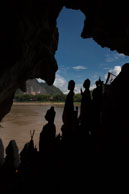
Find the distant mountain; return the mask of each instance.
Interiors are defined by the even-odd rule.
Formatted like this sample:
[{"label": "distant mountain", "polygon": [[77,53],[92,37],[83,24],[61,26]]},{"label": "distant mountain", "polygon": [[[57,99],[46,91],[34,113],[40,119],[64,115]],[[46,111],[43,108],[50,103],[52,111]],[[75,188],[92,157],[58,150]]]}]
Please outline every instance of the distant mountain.
[{"label": "distant mountain", "polygon": [[[26,92],[24,94],[31,94],[35,95],[38,94],[49,95],[53,95],[51,96],[56,95],[60,95],[64,93],[58,88],[52,85],[53,86],[48,86],[47,83],[40,83],[35,79],[31,79],[33,80],[28,80],[26,83]],[[23,92],[19,89],[18,89],[16,93],[17,94],[23,94]]]}]

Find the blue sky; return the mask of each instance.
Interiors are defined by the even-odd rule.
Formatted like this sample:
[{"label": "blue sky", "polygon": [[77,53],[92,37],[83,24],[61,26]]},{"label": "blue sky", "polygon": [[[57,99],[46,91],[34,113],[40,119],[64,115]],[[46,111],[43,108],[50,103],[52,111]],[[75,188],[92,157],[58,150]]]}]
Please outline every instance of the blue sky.
[{"label": "blue sky", "polygon": [[57,61],[59,70],[56,74],[56,79],[54,85],[58,87],[65,93],[67,93],[67,85],[69,80],[73,79],[76,83],[76,87],[75,92],[79,92],[85,79],[89,78],[91,81],[91,88],[95,87],[95,81],[100,77],[104,82],[107,72],[109,71],[117,75],[120,71],[123,64],[129,62],[129,58],[123,54],[117,53],[116,51],[112,51],[108,48],[103,48],[99,45],[92,39],[82,39],[81,34],[85,17],[82,12],[64,8],[61,12],[59,16],[57,21],[57,25],[59,30],[59,42],[58,49],[55,56]]}]

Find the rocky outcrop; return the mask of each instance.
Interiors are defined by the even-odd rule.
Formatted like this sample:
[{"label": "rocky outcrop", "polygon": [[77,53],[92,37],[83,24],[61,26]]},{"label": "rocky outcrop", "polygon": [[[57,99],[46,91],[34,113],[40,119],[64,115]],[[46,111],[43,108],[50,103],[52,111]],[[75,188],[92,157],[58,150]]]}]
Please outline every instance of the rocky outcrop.
[{"label": "rocky outcrop", "polygon": [[[2,42],[1,46],[2,50],[2,55],[0,59],[1,66],[0,79],[0,121],[4,115],[9,112],[13,101],[14,94],[17,88],[23,89],[25,84],[26,80],[34,78],[40,78],[46,81],[50,86],[54,81],[55,77],[55,73],[58,69],[56,61],[54,56],[57,49],[58,43],[58,30],[56,26],[56,19],[62,6],[54,0],[54,2],[48,1],[40,1],[36,2],[32,0],[24,0],[20,2],[16,2],[15,7],[13,7],[13,3],[10,3],[10,1],[6,1],[3,5],[3,19],[1,36]],[[15,13],[15,16],[12,15]]]},{"label": "rocky outcrop", "polygon": [[63,92],[58,88],[53,85],[50,86],[46,83],[41,82],[41,83],[37,81],[39,80],[34,79],[30,80],[27,80],[26,85],[26,91],[25,93],[19,89],[16,92],[16,94],[22,94],[22,95],[26,94],[30,94],[34,95],[38,94],[45,95],[52,95],[50,96],[59,95],[63,95]]},{"label": "rocky outcrop", "polygon": [[97,43],[103,47],[108,47],[112,50],[116,50],[121,53],[124,53],[125,55],[129,55],[129,22],[128,17],[129,19],[128,5],[127,1],[123,0],[122,2],[120,1],[112,1],[110,0],[107,2],[101,0],[91,1],[90,0],[86,1],[82,0],[78,1],[71,0],[67,0],[66,6],[67,8],[78,9],[82,11],[86,17],[86,19],[84,23],[84,27],[81,36],[84,38],[93,38]]},{"label": "rocky outcrop", "polygon": [[13,101],[14,94],[17,88],[23,89],[26,80],[36,78],[40,78],[45,80],[50,85],[53,83],[57,69],[57,64],[54,56],[58,46],[58,30],[56,26],[56,20],[63,6],[72,9],[77,9],[82,11],[86,15],[86,19],[84,23],[84,28],[82,34],[82,38],[92,38],[103,47],[108,47],[113,50],[129,55],[129,15],[127,1],[117,1],[117,5],[114,1],[109,1],[106,3],[103,1],[94,1],[89,0],[85,1],[81,0],[80,1],[68,0],[37,0],[39,1],[29,0],[17,1],[14,6],[12,1],[6,0],[1,3],[0,10],[1,25],[0,38],[1,42],[0,47],[1,51],[0,56],[1,71],[0,72],[0,120],[9,112]]}]

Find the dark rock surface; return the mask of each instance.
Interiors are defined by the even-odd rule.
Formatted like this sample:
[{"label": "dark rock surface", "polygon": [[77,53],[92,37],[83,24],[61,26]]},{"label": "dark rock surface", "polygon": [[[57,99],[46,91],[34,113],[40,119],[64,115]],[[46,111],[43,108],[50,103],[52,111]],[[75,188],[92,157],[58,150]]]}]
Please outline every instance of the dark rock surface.
[{"label": "dark rock surface", "polygon": [[81,36],[84,38],[92,38],[99,44],[103,47],[108,47],[112,50],[116,50],[121,53],[124,53],[125,55],[129,55],[129,22],[128,18],[129,18],[128,6],[127,1],[120,1],[118,2],[109,0],[108,2],[105,2],[101,0],[99,2],[98,0],[94,1],[82,1],[84,0],[77,1],[71,0],[67,0],[66,4],[67,8],[78,9],[82,11],[86,16],[86,19],[84,25],[83,31]]},{"label": "dark rock surface", "polygon": [[2,3],[1,10],[2,19],[1,30],[1,44],[0,46],[2,51],[0,59],[1,66],[0,79],[0,121],[3,116],[9,112],[12,104],[12,100],[15,92],[17,88],[23,88],[26,80],[34,78],[39,78],[44,79],[50,86],[54,81],[55,77],[55,73],[58,69],[56,61],[54,56],[57,49],[58,43],[58,30],[56,26],[56,19],[61,8],[60,3],[58,6],[57,1],[52,2],[50,1],[40,1],[36,2],[32,0],[28,1],[23,0],[22,2],[16,2],[15,6],[9,1]]}]

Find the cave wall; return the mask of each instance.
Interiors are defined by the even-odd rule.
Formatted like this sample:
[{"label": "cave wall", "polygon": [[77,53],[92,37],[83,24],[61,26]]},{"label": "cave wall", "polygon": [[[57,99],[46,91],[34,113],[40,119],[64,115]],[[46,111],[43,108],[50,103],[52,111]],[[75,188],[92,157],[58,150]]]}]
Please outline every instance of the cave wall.
[{"label": "cave wall", "polygon": [[0,63],[1,67],[0,76],[0,120],[9,112],[13,101],[13,97],[16,90],[18,88],[24,89],[25,81],[37,77],[46,80],[47,83],[51,85],[54,81],[56,72],[58,68],[57,63],[54,56],[57,49],[59,36],[56,24],[56,20],[62,8],[65,6],[70,9],[76,9],[82,11],[86,15],[86,19],[84,23],[84,27],[81,36],[84,38],[92,38],[103,47],[108,47],[112,50],[116,50],[129,56],[129,15],[127,1],[117,1],[117,4],[111,1],[105,2],[101,0],[100,1],[82,0],[77,1],[71,0],[37,0],[39,1],[31,0],[26,0],[15,2],[15,6],[10,0],[6,0],[1,3],[0,9],[1,23],[0,39],[1,43],[0,46],[1,50],[0,57]]},{"label": "cave wall", "polygon": [[91,1],[92,0],[86,1],[82,0],[78,1],[71,0],[67,0],[66,2],[66,6],[67,8],[78,9],[82,11],[86,17],[86,19],[84,23],[84,27],[81,35],[83,39],[84,38],[93,38],[97,43],[103,47],[108,47],[112,50],[115,50],[126,55],[129,55],[129,19],[128,2],[124,0],[125,1],[111,1],[111,0],[104,2],[106,1],[101,0]]},{"label": "cave wall", "polygon": [[26,80],[36,78],[40,78],[46,81],[50,86],[54,81],[56,72],[58,68],[57,63],[54,56],[58,46],[58,40],[59,36],[58,34],[58,30],[56,26],[56,19],[62,7],[57,1],[42,1],[40,0],[37,2],[33,0],[24,0],[16,3],[14,8],[14,5],[7,0],[3,5],[3,12],[1,13],[3,21],[2,25],[1,40],[1,44],[0,46],[2,51],[0,59],[1,70],[0,75],[0,121],[4,115],[10,111],[11,106],[13,102],[13,98],[15,91],[19,88],[24,89],[25,84]]}]

